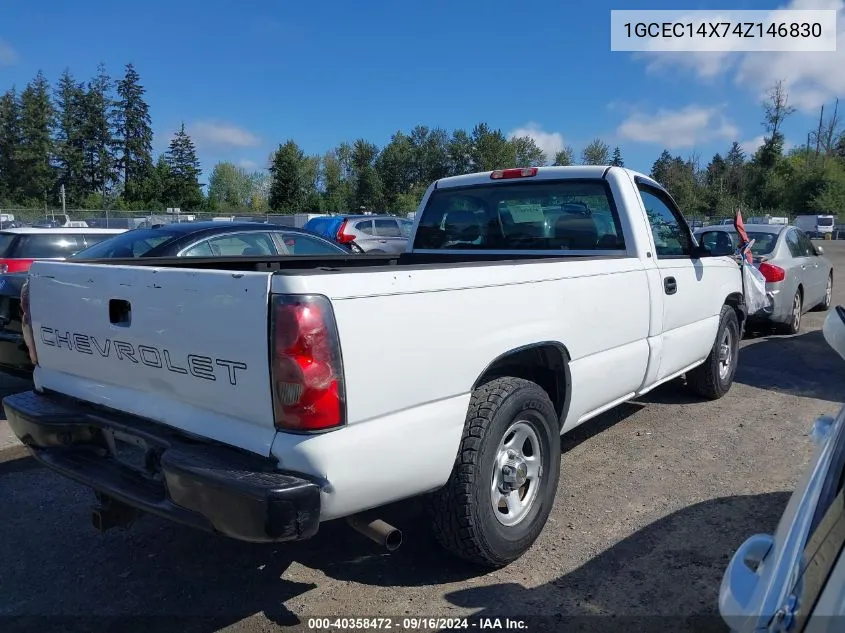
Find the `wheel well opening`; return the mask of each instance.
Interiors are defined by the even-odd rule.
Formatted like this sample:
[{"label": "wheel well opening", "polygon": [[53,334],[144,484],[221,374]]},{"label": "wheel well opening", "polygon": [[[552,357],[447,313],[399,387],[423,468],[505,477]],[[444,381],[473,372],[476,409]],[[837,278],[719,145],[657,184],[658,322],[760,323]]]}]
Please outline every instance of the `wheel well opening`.
[{"label": "wheel well opening", "polygon": [[725,304],[731,306],[735,312],[741,329],[747,316],[745,306],[744,299],[742,295],[738,293],[735,293],[728,296],[725,301]]},{"label": "wheel well opening", "polygon": [[560,420],[568,410],[571,386],[568,362],[569,354],[561,344],[545,343],[512,351],[499,357],[489,366],[473,385],[473,389],[494,378],[506,376],[521,378],[537,383],[548,395]]}]

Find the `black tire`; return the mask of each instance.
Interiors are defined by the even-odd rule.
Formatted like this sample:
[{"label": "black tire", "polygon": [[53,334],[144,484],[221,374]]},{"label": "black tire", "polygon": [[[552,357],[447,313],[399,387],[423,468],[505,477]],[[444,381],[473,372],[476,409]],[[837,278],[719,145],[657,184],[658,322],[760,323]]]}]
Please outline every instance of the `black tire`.
[{"label": "black tire", "polygon": [[[721,398],[730,390],[736,370],[738,353],[739,333],[739,324],[736,312],[731,306],[725,305],[721,309],[719,325],[714,343],[710,353],[704,363],[687,373],[687,385],[693,392],[702,397],[712,400]],[[723,344],[727,349],[726,353],[722,350]]]},{"label": "black tire", "polygon": [[[517,559],[530,548],[544,527],[554,502],[560,473],[560,435],[559,420],[548,394],[535,383],[520,378],[501,377],[493,379],[477,388],[472,395],[461,443],[453,470],[446,485],[430,495],[429,507],[435,538],[446,550],[463,559],[490,568],[502,567]],[[535,434],[539,447],[541,467],[535,495],[523,519],[511,526],[504,525],[494,512],[492,487],[497,454],[512,426],[524,421]],[[525,495],[530,494],[531,481]],[[509,494],[521,494],[518,489]]]},{"label": "black tire", "polygon": [[793,300],[790,320],[785,323],[778,324],[778,329],[783,333],[789,335],[796,335],[800,330],[801,323],[803,319],[803,294],[801,288],[799,287],[794,296]]},{"label": "black tire", "polygon": [[813,311],[825,312],[829,310],[832,304],[833,275],[832,271],[828,277],[824,300],[813,309]]}]

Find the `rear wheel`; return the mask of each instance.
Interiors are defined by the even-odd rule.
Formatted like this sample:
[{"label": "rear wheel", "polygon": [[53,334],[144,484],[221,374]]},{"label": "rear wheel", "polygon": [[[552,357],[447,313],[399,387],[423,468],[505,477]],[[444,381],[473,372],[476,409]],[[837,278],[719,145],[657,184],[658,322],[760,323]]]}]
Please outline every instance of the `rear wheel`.
[{"label": "rear wheel", "polygon": [[444,487],[431,495],[430,511],[435,535],[441,545],[460,558],[489,567],[501,567],[517,559],[531,547],[547,521],[557,490],[560,465],[560,435],[557,415],[548,394],[536,384],[520,378],[500,377],[485,383],[473,392],[460,448],[450,479]]},{"label": "rear wheel", "polygon": [[815,311],[827,311],[831,307],[832,301],[832,287],[833,281],[831,272],[828,277],[824,298],[822,302],[813,310]]},{"label": "rear wheel", "polygon": [[713,347],[705,362],[687,373],[687,385],[694,393],[708,399],[717,399],[722,397],[730,390],[735,373],[739,339],[739,323],[735,310],[730,306],[724,305],[721,311],[719,325]]},{"label": "rear wheel", "polygon": [[794,296],[790,312],[789,320],[780,326],[781,331],[786,334],[793,335],[799,332],[802,319],[803,309],[803,297],[800,287],[796,292]]}]

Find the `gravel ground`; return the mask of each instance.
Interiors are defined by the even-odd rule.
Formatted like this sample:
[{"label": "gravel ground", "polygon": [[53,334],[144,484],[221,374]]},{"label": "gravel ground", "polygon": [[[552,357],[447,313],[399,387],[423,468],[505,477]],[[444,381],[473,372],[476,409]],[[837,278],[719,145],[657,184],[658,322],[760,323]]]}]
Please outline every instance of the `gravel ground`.
[{"label": "gravel ground", "polygon": [[[558,499],[546,529],[531,551],[508,568],[487,574],[445,556],[433,543],[416,502],[406,502],[387,509],[384,517],[405,531],[405,545],[390,555],[342,524],[325,524],[315,539],[297,545],[255,546],[222,539],[147,516],[129,530],[99,534],[90,527],[91,492],[36,465],[9,435],[7,423],[0,422],[0,619],[5,630],[127,630],[266,631],[282,626],[306,630],[312,617],[412,616],[497,618],[525,619],[527,630],[562,630],[566,617],[585,616],[570,624],[608,630],[725,630],[715,615],[720,577],[735,548],[750,534],[773,529],[812,450],[807,433],[815,416],[835,413],[844,399],[845,365],[827,347],[819,330],[825,314],[809,313],[798,336],[751,335],[743,341],[736,384],[721,401],[704,403],[688,398],[681,387],[671,384],[583,425],[565,437]],[[824,243],[835,265],[845,264],[845,242]],[[28,388],[25,382],[0,378],[0,396]],[[835,289],[834,303],[845,303],[845,289]]]}]

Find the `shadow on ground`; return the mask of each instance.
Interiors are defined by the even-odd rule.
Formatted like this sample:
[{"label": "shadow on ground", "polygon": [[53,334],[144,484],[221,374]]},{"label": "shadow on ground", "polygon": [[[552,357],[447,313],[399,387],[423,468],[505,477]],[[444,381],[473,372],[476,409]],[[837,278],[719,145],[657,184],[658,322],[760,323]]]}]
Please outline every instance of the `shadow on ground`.
[{"label": "shadow on ground", "polygon": [[[446,556],[434,543],[418,502],[402,503],[385,509],[384,518],[405,530],[406,545],[390,556],[340,522],[325,524],[315,539],[297,544],[266,546],[245,544],[196,531],[147,516],[127,531],[115,530],[99,536],[90,526],[91,492],[21,458],[0,465],[0,490],[4,519],[0,523],[0,611],[5,631],[44,631],[57,621],[64,630],[102,629],[105,622],[124,632],[168,628],[209,633],[260,613],[278,625],[303,627],[305,622],[285,606],[288,601],[317,587],[322,574],[337,580],[375,586],[429,586],[465,580],[484,571]],[[532,590],[510,584],[466,590],[446,596],[454,604],[482,610],[478,616],[624,614],[713,615],[720,576],[734,550],[751,533],[772,529],[788,498],[785,493],[765,495],[719,499],[692,506],[651,524],[560,579]],[[283,577],[294,562],[316,571],[312,582],[291,582]],[[609,617],[585,620],[590,627],[611,621]],[[50,621],[43,616],[65,616]],[[67,619],[71,615],[89,619]]]},{"label": "shadow on ground", "polygon": [[722,574],[735,550],[752,533],[773,531],[790,496],[787,492],[720,498],[687,507],[649,525],[601,553],[582,566],[552,582],[531,589],[517,584],[504,584],[467,589],[445,595],[449,601],[460,607],[480,609],[473,618],[527,618],[530,631],[683,631],[727,631],[718,614],[718,592]]},{"label": "shadow on ground", "polygon": [[[845,400],[845,363],[830,347],[824,339],[822,331],[817,330],[792,336],[761,337],[740,349],[735,382],[763,389],[839,403]],[[788,365],[790,371],[784,371],[784,364]]]}]

